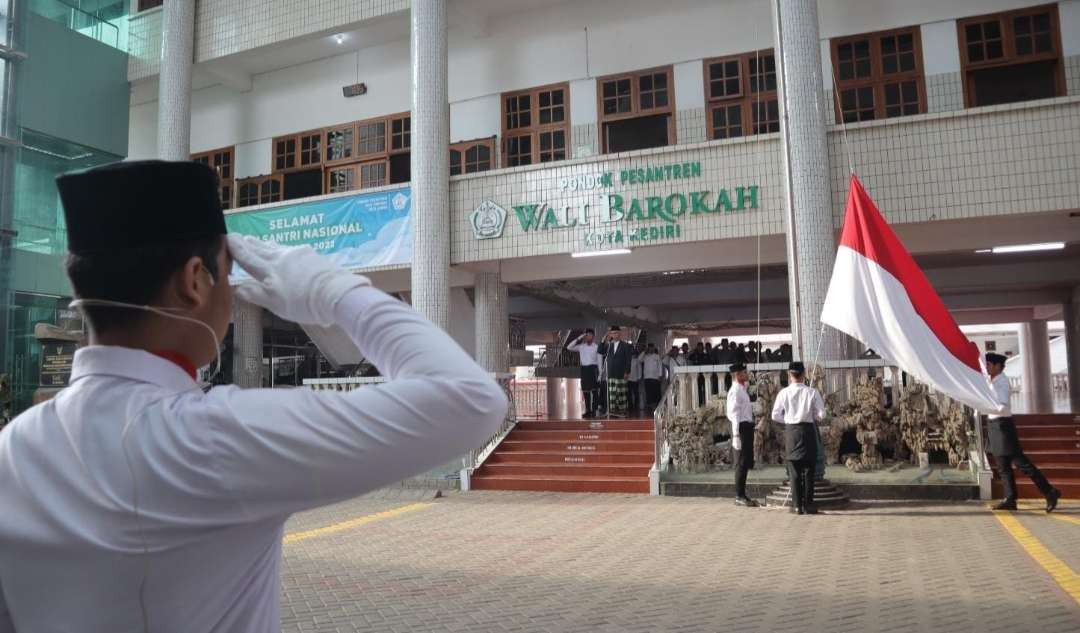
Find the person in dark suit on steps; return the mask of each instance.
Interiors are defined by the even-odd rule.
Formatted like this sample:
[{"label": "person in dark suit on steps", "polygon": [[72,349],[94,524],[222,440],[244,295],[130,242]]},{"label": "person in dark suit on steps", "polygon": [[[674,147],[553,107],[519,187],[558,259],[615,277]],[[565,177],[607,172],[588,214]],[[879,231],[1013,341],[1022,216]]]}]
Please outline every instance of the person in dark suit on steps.
[{"label": "person in dark suit on steps", "polygon": [[1008,377],[1003,373],[1006,357],[995,353],[988,353],[985,358],[991,385],[998,403],[1006,407],[1002,413],[988,416],[989,451],[995,458],[1003,484],[1005,499],[994,507],[994,510],[1017,510],[1017,497],[1013,465],[1030,478],[1046,499],[1046,512],[1050,513],[1055,509],[1061,495],[1060,491],[1053,487],[1041,472],[1025,455],[1020,444],[1015,424],[1011,414],[1010,403],[1010,385]]},{"label": "person in dark suit on steps", "polygon": [[605,339],[598,347],[598,354],[605,356],[607,371],[609,392],[608,412],[613,413],[625,414],[628,409],[628,380],[630,376],[632,355],[631,344],[621,341],[621,329],[617,326],[612,326]]}]

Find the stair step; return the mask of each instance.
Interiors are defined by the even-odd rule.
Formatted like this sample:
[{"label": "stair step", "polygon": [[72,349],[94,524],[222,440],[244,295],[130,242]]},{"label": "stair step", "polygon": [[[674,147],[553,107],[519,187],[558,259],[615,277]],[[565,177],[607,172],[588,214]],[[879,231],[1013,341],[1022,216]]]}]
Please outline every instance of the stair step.
[{"label": "stair step", "polygon": [[1032,451],[1054,450],[1063,451],[1071,451],[1080,450],[1080,437],[1066,438],[1054,438],[1035,437],[1031,438],[1023,438],[1022,443],[1025,452]]},{"label": "stair step", "polygon": [[1080,425],[1071,425],[1045,424],[1043,425],[1019,426],[1017,428],[1018,435],[1022,440],[1043,438],[1066,439],[1075,439],[1080,438]]},{"label": "stair step", "polygon": [[519,451],[542,452],[546,451],[559,452],[586,453],[619,452],[653,452],[655,448],[654,441],[606,440],[538,441],[531,440],[519,441],[506,439],[499,446],[497,451],[514,452]]},{"label": "stair step", "polygon": [[495,451],[484,464],[507,463],[564,464],[572,463],[581,464],[631,464],[651,466],[655,460],[654,452],[651,450],[647,452],[607,452],[601,453],[582,451],[571,452],[563,451],[509,451],[505,452]]},{"label": "stair step", "polygon": [[563,492],[649,493],[649,478],[596,477],[544,475],[546,476],[474,476],[470,482],[472,489],[483,490],[552,491]]},{"label": "stair step", "polygon": [[1076,414],[1019,414],[1014,416],[1014,423],[1019,427],[1037,425],[1080,425],[1080,415]]},{"label": "stair step", "polygon": [[638,478],[643,478],[647,480],[651,464],[628,464],[624,463],[604,464],[585,464],[567,463],[545,464],[504,462],[492,464],[486,463],[478,470],[474,476],[492,476],[513,475],[544,476],[551,475],[591,477],[596,476]]},{"label": "stair step", "polygon": [[[1080,479],[1054,479],[1048,477],[1051,484],[1062,492],[1063,498],[1070,499],[1080,499]],[[1042,495],[1031,481],[1021,474],[1016,472],[1017,491],[1019,498],[1034,499],[1043,499]],[[1003,497],[1003,488],[1000,480],[996,479],[992,483],[992,491],[995,498]]]},{"label": "stair step", "polygon": [[609,430],[643,430],[650,431],[654,430],[654,424],[651,420],[595,420],[573,421],[523,421],[516,424],[515,429],[528,431],[539,430],[594,430],[598,429]]},{"label": "stair step", "polygon": [[514,429],[506,439],[510,441],[557,441],[561,442],[574,441],[593,441],[602,440],[606,441],[615,440],[654,442],[654,434],[653,430],[616,430],[604,429],[596,430],[592,429],[576,430],[522,430]]},{"label": "stair step", "polygon": [[1058,450],[1025,450],[1025,454],[1037,465],[1054,463],[1061,464],[1080,464],[1080,451]]}]

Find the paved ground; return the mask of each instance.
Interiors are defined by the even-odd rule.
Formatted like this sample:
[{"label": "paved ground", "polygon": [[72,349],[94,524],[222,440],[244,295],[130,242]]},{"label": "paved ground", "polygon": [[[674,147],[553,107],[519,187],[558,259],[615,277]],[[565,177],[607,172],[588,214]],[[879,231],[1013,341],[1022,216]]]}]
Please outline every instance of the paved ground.
[{"label": "paved ground", "polygon": [[[821,516],[793,516],[781,511],[736,509],[726,500],[619,495],[475,492],[433,500],[409,498],[357,500],[298,516],[289,523],[284,551],[282,616],[284,631],[531,631],[672,631],[847,632],[896,631],[1077,633],[1080,625],[1080,502],[1066,504],[1063,521],[1034,512],[1018,514],[1012,532],[981,504],[882,504]],[[1040,546],[1060,563],[1028,554]],[[1012,534],[1029,534],[1026,549]]]}]

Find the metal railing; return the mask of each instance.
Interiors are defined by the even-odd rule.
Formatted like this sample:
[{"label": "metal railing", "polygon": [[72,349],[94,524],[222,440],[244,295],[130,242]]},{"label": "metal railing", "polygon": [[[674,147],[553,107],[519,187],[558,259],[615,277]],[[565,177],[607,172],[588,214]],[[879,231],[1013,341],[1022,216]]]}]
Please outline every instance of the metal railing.
[{"label": "metal railing", "polygon": [[119,27],[111,22],[72,4],[64,0],[32,0],[29,4],[30,12],[66,26],[70,30],[80,33],[114,48],[123,49]]},{"label": "metal railing", "polygon": [[513,380],[513,398],[519,418],[527,418],[544,419],[548,416],[547,399],[547,379],[531,379],[529,380]]},{"label": "metal railing", "polygon": [[[463,469],[473,469],[479,467],[501,441],[507,436],[517,423],[518,415],[516,404],[516,396],[517,392],[515,375],[511,373],[492,373],[487,374],[501,385],[508,400],[507,413],[500,427],[481,445],[462,457]],[[348,392],[363,387],[387,382],[386,377],[349,377],[310,379],[303,379],[303,386],[318,391]]]},{"label": "metal railing", "polygon": [[669,460],[669,455],[667,437],[667,418],[674,409],[675,403],[675,392],[673,387],[677,382],[673,379],[668,382],[653,413],[654,431],[654,463],[650,472],[650,494],[659,495],[659,483],[660,473],[666,471]]}]

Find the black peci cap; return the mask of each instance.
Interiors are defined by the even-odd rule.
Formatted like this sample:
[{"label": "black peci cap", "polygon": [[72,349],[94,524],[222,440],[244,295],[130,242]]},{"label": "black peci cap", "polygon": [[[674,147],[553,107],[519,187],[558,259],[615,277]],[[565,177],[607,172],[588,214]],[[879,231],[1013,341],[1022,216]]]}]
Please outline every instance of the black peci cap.
[{"label": "black peci cap", "polygon": [[738,372],[746,370],[746,365],[742,363],[735,363],[730,365],[729,370],[731,372]]},{"label": "black peci cap", "polygon": [[612,325],[614,326],[611,326],[609,331],[621,331],[621,330],[620,326],[616,325]]},{"label": "black peci cap", "polygon": [[1003,355],[991,352],[986,354],[985,359],[988,364],[999,364],[1003,365],[1007,362],[1007,357]]},{"label": "black peci cap", "polygon": [[805,372],[805,367],[803,363],[798,361],[789,363],[788,371],[792,372],[803,373]]},{"label": "black peci cap", "polygon": [[59,176],[57,182],[68,232],[68,250],[79,255],[115,250],[178,243],[221,235],[227,232],[218,191],[217,174],[207,166],[190,161],[174,162],[147,160],[115,163]]}]

